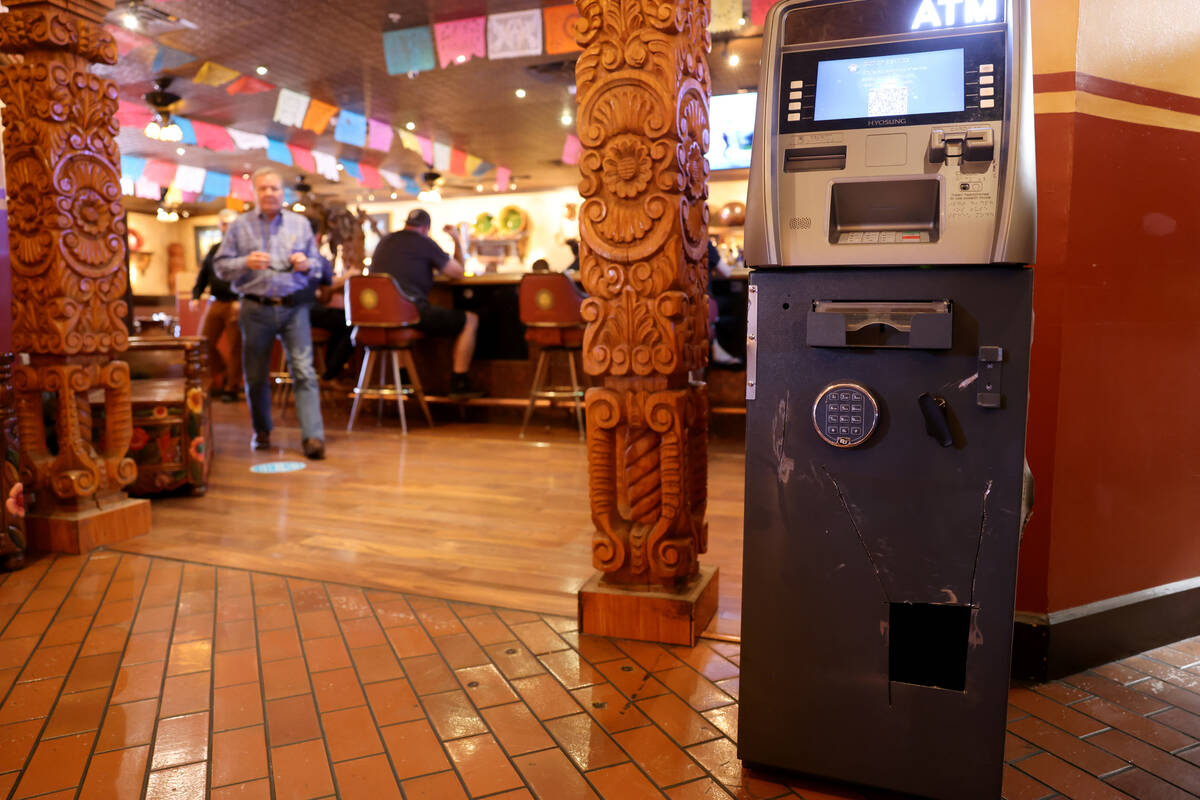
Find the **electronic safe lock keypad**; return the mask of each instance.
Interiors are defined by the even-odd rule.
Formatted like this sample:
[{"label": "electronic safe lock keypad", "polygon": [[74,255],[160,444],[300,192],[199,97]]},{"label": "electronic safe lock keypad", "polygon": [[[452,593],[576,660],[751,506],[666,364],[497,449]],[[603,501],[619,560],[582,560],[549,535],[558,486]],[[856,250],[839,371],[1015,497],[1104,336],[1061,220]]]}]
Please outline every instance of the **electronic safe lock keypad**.
[{"label": "electronic safe lock keypad", "polygon": [[847,448],[856,447],[864,443],[874,432],[878,419],[878,407],[874,398],[863,386],[853,383],[836,383],[824,388],[813,405],[813,423],[818,434],[825,442],[836,447]]}]

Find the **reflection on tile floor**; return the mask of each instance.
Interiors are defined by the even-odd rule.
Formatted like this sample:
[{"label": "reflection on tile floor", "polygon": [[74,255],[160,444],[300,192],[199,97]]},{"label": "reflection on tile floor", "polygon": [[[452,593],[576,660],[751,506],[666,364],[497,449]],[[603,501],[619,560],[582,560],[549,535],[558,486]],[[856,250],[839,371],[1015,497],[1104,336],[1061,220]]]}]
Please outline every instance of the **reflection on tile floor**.
[{"label": "reflection on tile floor", "polygon": [[[814,800],[868,797],[852,789],[748,772],[736,758],[739,647],[708,640],[691,649],[579,636],[571,619],[101,551],[89,557],[43,558],[0,582],[0,797],[261,799],[366,798],[605,800],[799,797]],[[1011,692],[1004,789],[1007,800],[1060,797],[1161,799],[1200,797],[1200,638],[1166,647],[1061,681]]]}]

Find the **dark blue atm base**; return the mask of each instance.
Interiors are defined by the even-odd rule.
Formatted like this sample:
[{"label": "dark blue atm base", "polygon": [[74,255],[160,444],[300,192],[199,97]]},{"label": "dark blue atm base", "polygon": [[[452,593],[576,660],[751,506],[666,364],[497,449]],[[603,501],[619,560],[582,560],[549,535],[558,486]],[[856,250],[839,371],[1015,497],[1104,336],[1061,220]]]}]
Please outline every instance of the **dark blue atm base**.
[{"label": "dark blue atm base", "polygon": [[[1000,794],[1022,493],[1033,271],[1003,267],[760,270],[750,277],[757,304],[756,399],[748,400],[742,661],[739,754],[743,761],[944,800],[998,800]],[[901,302],[950,300],[951,314],[914,321],[911,333],[870,325],[846,332],[846,345],[836,346],[839,320],[810,314],[816,301]],[[814,428],[814,402],[818,424],[830,425],[829,385],[861,386],[879,407],[874,431],[857,447],[830,445]]]}]

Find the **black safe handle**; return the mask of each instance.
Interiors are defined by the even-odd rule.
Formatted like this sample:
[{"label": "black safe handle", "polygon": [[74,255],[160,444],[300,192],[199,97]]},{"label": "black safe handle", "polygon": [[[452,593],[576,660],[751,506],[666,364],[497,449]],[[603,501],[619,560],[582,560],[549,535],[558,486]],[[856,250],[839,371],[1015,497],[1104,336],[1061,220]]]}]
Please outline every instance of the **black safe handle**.
[{"label": "black safe handle", "polygon": [[926,393],[919,395],[918,401],[926,426],[927,433],[943,447],[948,447],[952,445],[954,440],[947,416],[947,405],[944,398]]}]

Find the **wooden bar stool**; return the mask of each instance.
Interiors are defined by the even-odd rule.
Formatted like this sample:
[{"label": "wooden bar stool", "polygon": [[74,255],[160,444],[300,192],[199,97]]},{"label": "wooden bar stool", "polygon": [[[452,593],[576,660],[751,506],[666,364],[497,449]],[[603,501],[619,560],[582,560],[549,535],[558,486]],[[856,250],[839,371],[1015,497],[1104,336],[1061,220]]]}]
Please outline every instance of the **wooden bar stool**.
[{"label": "wooden bar stool", "polygon": [[[523,277],[519,289],[520,319],[526,327],[525,337],[528,342],[539,346],[540,351],[519,437],[524,438],[526,428],[538,399],[547,399],[552,407],[556,400],[568,399],[573,401],[581,441],[585,436],[583,410],[584,390],[579,380],[576,367],[576,353],[581,351],[585,324],[580,313],[580,305],[584,298],[567,275],[560,273],[530,273]],[[566,356],[571,385],[547,385],[552,356]]]},{"label": "wooden bar stool", "polygon": [[[350,278],[344,286],[347,323],[352,326],[352,340],[356,346],[364,345],[365,354],[356,387],[347,430],[352,430],[362,399],[378,399],[381,420],[384,399],[396,398],[403,433],[408,434],[404,402],[405,394],[415,396],[429,425],[434,425],[409,346],[423,335],[414,327],[419,320],[419,313],[415,305],[403,296],[395,279],[388,275],[371,275]],[[378,362],[379,380],[373,387],[370,380]],[[386,374],[389,361],[392,369],[392,382],[388,384]],[[405,371],[411,385],[405,385],[403,378]]]}]

